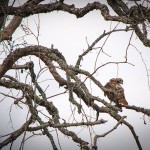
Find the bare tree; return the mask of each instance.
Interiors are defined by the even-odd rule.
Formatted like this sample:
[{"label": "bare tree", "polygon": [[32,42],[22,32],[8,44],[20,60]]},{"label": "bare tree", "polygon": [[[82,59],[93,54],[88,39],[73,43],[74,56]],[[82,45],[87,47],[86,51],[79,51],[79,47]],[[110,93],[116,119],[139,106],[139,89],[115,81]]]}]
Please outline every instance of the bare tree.
[{"label": "bare tree", "polygon": [[[99,138],[104,137],[116,130],[119,125],[124,124],[129,130],[133,136],[134,139],[139,150],[142,150],[142,145],[134,128],[130,122],[126,119],[129,116],[124,116],[120,114],[123,110],[128,110],[137,112],[149,117],[150,113],[150,109],[133,105],[127,105],[120,104],[120,108],[109,102],[107,98],[100,95],[96,96],[91,92],[90,88],[87,84],[87,80],[91,82],[91,88],[95,87],[102,93],[107,92],[116,95],[115,91],[104,87],[102,83],[103,81],[94,76],[100,69],[107,65],[115,64],[116,66],[123,64],[134,65],[128,61],[128,52],[130,47],[134,47],[140,55],[146,69],[148,86],[150,87],[149,78],[149,69],[143,58],[141,53],[131,41],[134,35],[142,42],[145,47],[150,47],[149,31],[150,25],[150,2],[147,0],[138,1],[108,0],[104,3],[96,1],[92,2],[81,8],[76,7],[76,5],[62,0],[58,1],[30,0],[19,6],[15,6],[16,0],[12,2],[1,0],[0,3],[0,34],[1,48],[0,52],[1,56],[0,75],[0,99],[2,104],[7,99],[12,99],[13,101],[9,111],[10,117],[10,121],[12,124],[11,116],[12,111],[11,110],[14,105],[21,110],[23,109],[26,113],[24,121],[20,127],[11,132],[8,131],[5,135],[0,135],[0,149],[1,149],[9,145],[11,150],[15,141],[21,136],[20,149],[24,149],[27,140],[29,140],[34,136],[42,135],[47,136],[53,149],[62,149],[60,144],[61,138],[52,135],[50,130],[54,129],[57,135],[61,133],[70,138],[74,142],[79,144],[80,149],[85,150],[93,149],[92,150],[100,149],[97,144]],[[111,26],[109,31],[105,31],[90,44],[86,38],[87,45],[88,47],[77,56],[79,56],[74,65],[69,65],[66,59],[59,49],[54,48],[58,46],[52,44],[50,48],[40,45],[39,37],[40,33],[40,23],[37,24],[37,35],[35,35],[29,27],[23,23],[23,19],[27,18],[32,15],[47,13],[51,13],[54,11],[63,11],[73,15],[81,19],[94,10],[98,10],[105,21],[107,21],[115,24],[118,23],[113,29]],[[119,32],[126,32],[131,34],[125,53],[125,61],[109,61],[101,65],[97,66],[97,63],[100,53],[104,53],[108,57],[110,56],[103,49],[104,45],[107,45],[106,41],[108,41],[110,36]],[[117,121],[115,126],[101,135],[97,133],[93,132],[91,136],[91,144],[87,141],[81,138],[76,131],[73,131],[68,128],[75,127],[73,128],[86,126],[90,130],[94,131],[94,127],[98,125],[100,130],[102,123],[106,126],[111,118]],[[59,110],[59,106],[55,105],[52,99],[55,98],[59,98],[63,95],[74,108],[71,109],[70,114],[73,120],[61,119],[61,114]],[[87,55],[89,55],[97,50],[94,71],[92,72],[81,67]],[[21,37],[22,41],[16,44],[13,35],[18,28],[24,31],[24,36]],[[58,91],[51,96],[47,96],[47,92],[51,83],[59,85]],[[34,36],[37,42],[37,45],[33,45],[26,42],[25,37]],[[85,109],[89,110],[93,110],[95,117],[90,116],[86,113]],[[109,117],[100,120],[99,114],[107,114]],[[76,120],[76,119],[75,115],[79,115],[82,121]],[[39,59],[34,60],[30,59],[35,56]],[[121,23],[124,25],[123,28],[117,25]],[[42,82],[40,76],[45,76]],[[102,45],[98,47],[98,45],[102,40]],[[38,66],[39,71],[36,70],[35,66]],[[48,73],[49,77],[45,77]]]}]

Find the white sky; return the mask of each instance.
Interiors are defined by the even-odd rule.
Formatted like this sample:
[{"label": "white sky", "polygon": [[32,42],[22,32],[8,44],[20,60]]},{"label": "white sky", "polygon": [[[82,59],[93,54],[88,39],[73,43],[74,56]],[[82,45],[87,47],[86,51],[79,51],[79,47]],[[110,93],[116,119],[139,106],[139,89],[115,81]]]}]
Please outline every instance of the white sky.
[{"label": "white sky", "polygon": [[[26,25],[37,37],[37,32],[38,16],[40,19],[40,27],[39,44],[50,48],[52,43],[66,58],[68,64],[73,65],[75,64],[80,54],[87,49],[86,36],[89,44],[90,44],[101,34],[105,31],[109,31],[115,27],[117,23],[105,22],[99,11],[94,10],[82,18],[78,19],[73,15],[61,11],[57,12],[56,11],[49,14],[44,14],[32,16],[23,20],[23,24]],[[100,68],[96,74],[94,74],[95,78],[99,80],[104,85],[109,79],[117,76],[117,72],[119,77],[123,78],[126,98],[129,104],[143,107],[150,108],[150,94],[146,69],[141,58],[142,57],[147,66],[149,72],[150,70],[150,49],[145,47],[134,34],[131,42],[139,51],[142,54],[140,55],[134,47],[130,46],[128,50],[128,62],[133,64],[134,66],[127,64],[118,64],[118,68],[116,64],[105,65],[107,66]],[[104,52],[111,56],[110,57],[103,53],[100,53],[96,66],[98,67],[106,62],[117,61],[124,61],[127,46],[130,38],[131,32],[119,32],[117,33],[113,33],[108,39],[103,48]],[[121,145],[122,150],[130,149],[135,150],[137,149],[134,139],[128,128],[123,125],[121,125],[112,133],[98,141],[100,148],[108,150],[114,149],[119,150]],[[133,125],[136,132],[143,147],[143,150],[149,150],[150,146],[149,140],[150,138],[150,123],[147,117],[145,117],[147,123],[145,126],[142,119],[143,114],[139,114],[133,111],[123,109],[122,116],[127,114],[127,121]],[[0,135],[9,132],[11,125],[9,122],[9,113],[8,115],[10,104],[14,102],[7,99],[1,103],[0,116],[1,121],[0,128]],[[61,117],[68,120],[71,114],[69,110],[75,106],[70,107],[67,95],[62,96],[51,99],[58,108],[60,112]],[[34,149],[38,150],[42,149],[48,150],[50,146],[46,137],[43,141],[43,136],[39,136],[28,141],[25,150],[30,149]],[[99,49],[96,49],[84,57],[81,68],[93,73],[96,59]],[[102,134],[113,127],[117,123],[107,115],[101,114],[99,117],[109,121],[104,125],[96,126],[93,130],[98,134]],[[26,118],[21,117],[27,113],[13,105],[12,117],[15,129],[17,129]],[[49,96],[64,91],[64,88],[59,88],[57,83],[50,79],[48,82],[44,82],[42,86],[45,90],[48,85],[50,85],[46,93]],[[66,149],[66,143],[74,150],[78,149],[77,143],[72,143],[68,138],[59,133],[60,141],[62,149]],[[77,128],[70,128],[79,132],[79,136],[90,143],[90,138],[89,129],[82,127],[85,129]],[[88,79],[87,85],[92,94],[106,99],[101,91],[92,83]],[[17,39],[25,34],[20,27],[13,35],[13,40],[15,40],[15,44],[22,43],[22,39]],[[24,38],[28,44],[38,44],[34,36],[31,35]],[[86,0],[88,1],[76,2],[76,7],[82,7],[89,2],[93,2],[93,0]],[[41,81],[52,78],[48,72],[47,72],[38,79]],[[35,57],[31,59],[36,60],[35,66],[37,73],[39,70],[39,60]],[[91,109],[84,108],[86,111],[94,117],[96,112]],[[105,40],[101,40],[95,47],[101,47]],[[29,58],[19,60],[19,63],[24,62],[29,60]],[[125,26],[119,23],[118,28],[125,28]],[[76,112],[76,119],[82,119]],[[20,80],[24,79],[24,75],[21,73]],[[72,3],[73,1],[66,0],[65,2]],[[16,141],[14,149],[18,146]],[[5,91],[2,87],[0,91],[1,92]],[[2,63],[3,59],[0,59],[0,63]],[[7,114],[4,118],[3,114]],[[55,135],[57,133],[51,132]],[[104,0],[101,1],[103,4]],[[90,89],[91,85],[92,89]]]}]

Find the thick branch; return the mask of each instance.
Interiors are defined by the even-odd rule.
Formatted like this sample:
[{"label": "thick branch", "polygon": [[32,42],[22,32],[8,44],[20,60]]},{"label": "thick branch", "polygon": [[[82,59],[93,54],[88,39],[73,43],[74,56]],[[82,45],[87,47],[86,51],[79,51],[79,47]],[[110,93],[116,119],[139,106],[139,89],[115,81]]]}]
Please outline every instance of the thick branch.
[{"label": "thick branch", "polygon": [[2,14],[0,14],[0,31],[5,23],[5,20],[7,16],[7,9],[9,0],[1,0],[0,3],[0,12],[2,12]]},{"label": "thick branch", "polygon": [[77,18],[83,17],[83,16],[91,11],[96,10],[100,10],[101,12],[101,13],[106,20],[120,21],[126,23],[131,23],[131,21],[133,21],[126,17],[114,16],[110,16],[108,7],[106,5],[102,4],[99,2],[95,2],[87,4],[85,7],[81,8],[75,8],[75,6],[74,5],[70,5],[62,3],[56,2],[57,3],[46,4],[42,4],[37,6],[31,7],[30,6],[28,7],[24,5],[19,7],[9,7],[8,9],[8,13],[11,15],[18,15],[22,17],[27,17],[34,14],[45,13],[51,12],[53,11],[57,11],[61,10],[69,13],[72,14],[76,15]]},{"label": "thick branch", "polygon": [[0,42],[4,40],[10,40],[12,37],[12,35],[21,23],[22,21],[22,17],[18,16],[14,16],[10,23],[9,23],[7,27],[5,27],[3,31],[0,32]]}]

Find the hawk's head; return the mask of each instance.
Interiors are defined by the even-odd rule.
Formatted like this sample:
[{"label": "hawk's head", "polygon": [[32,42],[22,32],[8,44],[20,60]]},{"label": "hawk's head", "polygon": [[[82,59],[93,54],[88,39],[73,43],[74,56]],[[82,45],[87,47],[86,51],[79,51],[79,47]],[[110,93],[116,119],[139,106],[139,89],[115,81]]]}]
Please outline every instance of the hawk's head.
[{"label": "hawk's head", "polygon": [[111,83],[123,84],[123,79],[121,78],[113,78],[108,81]]},{"label": "hawk's head", "polygon": [[123,84],[123,79],[121,78],[116,78],[116,82],[119,84]]}]

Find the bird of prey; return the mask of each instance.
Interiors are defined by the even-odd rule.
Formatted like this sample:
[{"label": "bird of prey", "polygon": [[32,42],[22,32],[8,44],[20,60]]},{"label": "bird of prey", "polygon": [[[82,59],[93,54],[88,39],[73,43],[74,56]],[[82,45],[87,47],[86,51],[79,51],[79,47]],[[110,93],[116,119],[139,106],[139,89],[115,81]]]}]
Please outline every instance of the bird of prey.
[{"label": "bird of prey", "polygon": [[123,84],[123,79],[119,78],[113,78],[109,80],[104,87],[107,89],[104,93],[105,97],[106,95],[110,101],[115,103],[119,108],[120,106],[120,104],[127,106],[128,104],[128,102],[126,100],[123,87],[120,85]]}]

